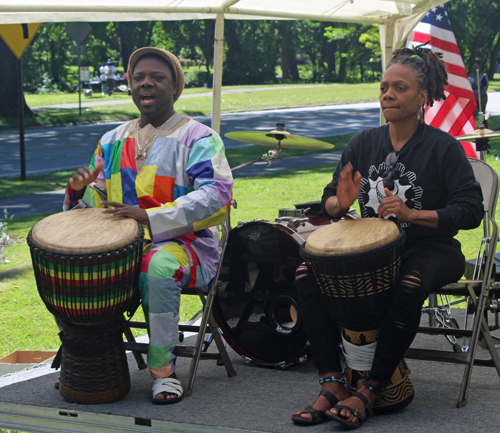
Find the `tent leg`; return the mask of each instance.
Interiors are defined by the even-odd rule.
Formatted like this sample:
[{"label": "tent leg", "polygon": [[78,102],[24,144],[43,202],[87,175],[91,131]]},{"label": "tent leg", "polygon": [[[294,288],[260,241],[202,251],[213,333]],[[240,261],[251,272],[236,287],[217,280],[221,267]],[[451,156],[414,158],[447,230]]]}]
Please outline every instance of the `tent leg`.
[{"label": "tent leg", "polygon": [[220,129],[221,101],[222,74],[223,62],[224,34],[224,14],[216,14],[214,50],[214,63],[213,86],[213,97],[212,118],[211,125],[212,129],[219,133]]},{"label": "tent leg", "polygon": [[[382,59],[382,75],[387,67],[392,57],[392,54],[395,48],[394,45],[394,24],[380,24],[379,29],[381,49]],[[386,122],[381,109],[380,109],[380,125],[386,124]]]}]

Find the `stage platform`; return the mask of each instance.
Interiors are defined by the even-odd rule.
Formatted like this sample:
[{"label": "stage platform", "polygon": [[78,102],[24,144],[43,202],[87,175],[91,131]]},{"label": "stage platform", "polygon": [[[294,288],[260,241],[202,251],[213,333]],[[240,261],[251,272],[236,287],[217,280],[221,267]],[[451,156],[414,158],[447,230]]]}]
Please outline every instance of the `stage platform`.
[{"label": "stage platform", "polygon": [[[332,422],[312,427],[295,426],[291,421],[291,415],[314,401],[320,389],[312,358],[284,369],[265,368],[247,364],[241,356],[229,349],[237,373],[236,377],[228,378],[224,368],[211,360],[201,361],[194,387],[193,395],[174,405],[158,406],[151,403],[151,379],[147,370],[139,370],[133,356],[128,356],[133,390],[121,401],[109,404],[84,406],[66,402],[53,385],[59,374],[47,366],[39,367],[0,377],[0,427],[19,431],[50,432],[194,432],[220,433],[241,431],[275,433],[311,433],[329,431],[343,431],[342,427]],[[471,433],[499,431],[500,379],[493,368],[474,366],[467,406],[456,408],[464,367],[460,365],[408,360],[411,380],[415,388],[415,399],[408,407],[398,413],[373,417],[362,427],[363,431],[387,433],[394,432]],[[444,338],[418,335],[413,347],[429,348],[451,347]],[[181,380],[185,381],[190,359],[178,359],[177,372]],[[500,331],[494,331],[493,335],[500,337]]]}]

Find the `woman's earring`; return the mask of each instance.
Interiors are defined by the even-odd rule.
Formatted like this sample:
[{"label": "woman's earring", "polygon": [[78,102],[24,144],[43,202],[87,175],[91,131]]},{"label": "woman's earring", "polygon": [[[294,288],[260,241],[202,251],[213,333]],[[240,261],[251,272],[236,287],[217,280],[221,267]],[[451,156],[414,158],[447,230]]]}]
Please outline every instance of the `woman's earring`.
[{"label": "woman's earring", "polygon": [[421,108],[420,113],[420,124],[423,124],[424,123],[425,113],[425,108],[424,104]]}]

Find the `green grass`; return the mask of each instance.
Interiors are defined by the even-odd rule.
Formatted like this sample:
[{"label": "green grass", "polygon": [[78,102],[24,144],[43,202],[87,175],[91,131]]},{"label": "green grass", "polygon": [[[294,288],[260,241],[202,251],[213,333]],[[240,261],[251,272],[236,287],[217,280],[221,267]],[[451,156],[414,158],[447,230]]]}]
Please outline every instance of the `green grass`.
[{"label": "green grass", "polygon": [[[313,85],[306,88],[295,86],[291,89],[270,89],[277,86],[267,86],[270,90],[222,95],[222,111],[244,111],[261,109],[293,107],[298,106],[339,104],[347,101],[351,102],[376,101],[378,92],[376,83],[346,85],[345,84]],[[131,102],[124,105],[95,107],[83,109],[80,117],[78,109],[66,109],[37,112],[35,118],[25,118],[25,126],[30,127],[46,125],[65,125],[106,120],[128,120],[136,117],[140,114],[134,104]],[[190,115],[197,115],[210,114],[212,110],[212,94],[210,89],[198,88],[185,89],[185,94],[207,92],[207,97],[182,98],[174,105],[177,111]],[[29,95],[39,105],[53,105],[58,99],[74,102],[78,102],[78,96],[62,95]],[[17,118],[0,118],[0,130],[19,127]],[[266,86],[237,86],[225,88],[235,90],[243,88],[251,89],[266,88]],[[125,96],[116,95],[111,97],[117,99]],[[50,103],[42,102],[45,96]],[[27,105],[32,105],[30,100]]]}]

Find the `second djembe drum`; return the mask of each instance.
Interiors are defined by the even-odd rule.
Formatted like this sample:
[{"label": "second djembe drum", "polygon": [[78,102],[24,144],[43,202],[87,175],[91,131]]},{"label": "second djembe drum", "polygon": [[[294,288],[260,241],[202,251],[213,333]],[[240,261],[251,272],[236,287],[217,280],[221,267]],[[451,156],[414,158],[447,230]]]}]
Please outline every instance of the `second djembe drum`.
[{"label": "second djembe drum", "polygon": [[67,401],[84,404],[98,404],[116,401],[124,397],[130,390],[130,379],[122,336],[121,315],[138,300],[138,278],[140,270],[144,232],[141,224],[131,218],[119,218],[103,213],[101,209],[80,209],[49,216],[36,224],[29,233],[28,239],[38,291],[48,310],[62,321],[63,327],[60,337],[62,342],[62,353],[59,391]]},{"label": "second djembe drum", "polygon": [[[316,230],[301,247],[301,255],[314,275],[326,305],[335,321],[342,327],[343,350],[347,361],[347,386],[353,391],[361,387],[363,381],[367,379],[371,366],[371,362],[379,332],[379,328],[392,296],[392,290],[398,282],[402,248],[405,239],[404,232],[393,222],[377,218],[342,221]],[[412,401],[414,392],[402,360],[384,393],[384,398],[378,401],[375,410],[380,413],[401,409]]]}]

